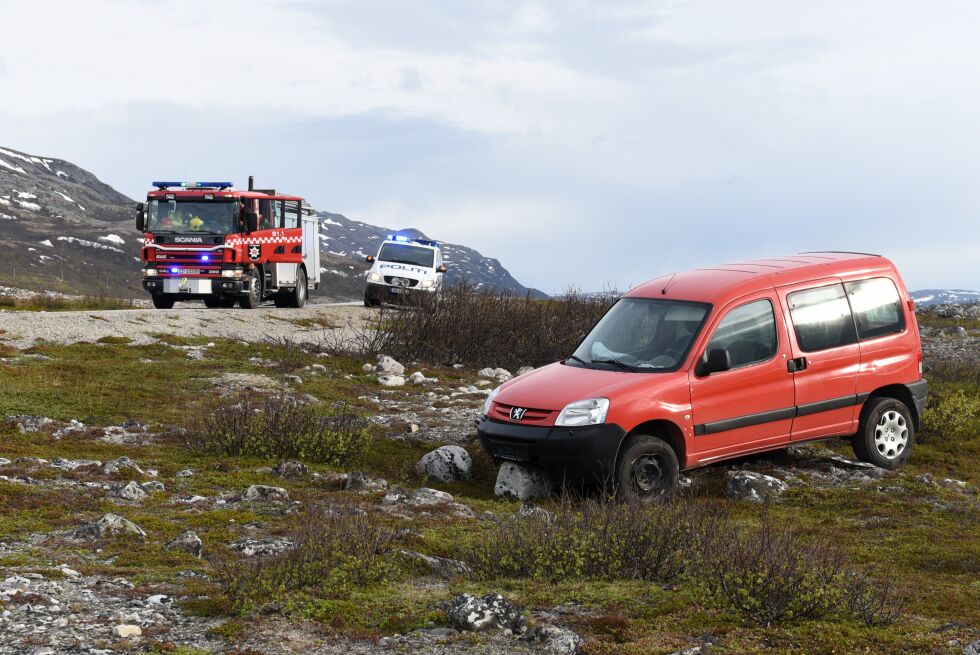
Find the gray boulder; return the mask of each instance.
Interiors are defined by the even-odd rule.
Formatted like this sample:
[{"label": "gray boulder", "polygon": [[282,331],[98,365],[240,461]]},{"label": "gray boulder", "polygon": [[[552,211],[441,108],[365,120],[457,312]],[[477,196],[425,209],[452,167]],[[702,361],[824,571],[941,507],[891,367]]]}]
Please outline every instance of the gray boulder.
[{"label": "gray boulder", "polygon": [[122,456],[114,460],[109,461],[102,465],[100,470],[103,475],[113,475],[125,471],[130,471],[144,477],[146,474],[140,467],[127,456]]},{"label": "gray boulder", "polygon": [[526,642],[537,644],[542,644],[543,647],[540,652],[545,655],[576,655],[581,652],[582,639],[569,629],[551,625],[545,625],[534,628],[526,633],[522,638]]},{"label": "gray boulder", "polygon": [[778,479],[761,473],[749,471],[729,471],[726,477],[725,493],[728,498],[734,500],[742,500],[761,503],[767,500],[773,500],[788,489],[788,484]]},{"label": "gray boulder", "polygon": [[464,576],[472,573],[471,568],[462,561],[440,557],[430,556],[418,552],[405,550],[399,550],[400,554],[409,559],[420,563],[426,567],[430,572],[434,576],[445,579],[452,579]]},{"label": "gray boulder", "polygon": [[476,597],[469,594],[459,594],[451,601],[448,613],[449,622],[452,627],[462,630],[476,632],[493,629],[500,629],[510,634],[523,634],[527,628],[527,621],[520,608],[513,605],[499,594],[491,593],[480,597]]},{"label": "gray boulder", "polygon": [[305,477],[309,471],[308,467],[303,463],[297,460],[286,460],[278,463],[272,472],[277,476],[286,479],[295,479]]},{"label": "gray boulder", "polygon": [[147,495],[147,492],[135,481],[131,481],[116,491],[115,495],[119,498],[130,501],[137,502],[144,499]]},{"label": "gray boulder", "polygon": [[980,655],[980,640],[978,640],[966,645],[963,649],[964,655]]},{"label": "gray boulder", "polygon": [[555,514],[531,502],[524,502],[515,515],[518,519],[531,520],[542,520],[550,523],[556,520]]},{"label": "gray boulder", "polygon": [[250,485],[242,495],[242,500],[247,501],[286,501],[290,499],[288,493],[284,488],[265,485]]},{"label": "gray boulder", "polygon": [[386,374],[378,375],[378,382],[381,386],[388,387],[397,387],[405,385],[405,377],[398,375]]},{"label": "gray boulder", "polygon": [[424,455],[416,464],[416,471],[420,474],[444,482],[451,482],[470,478],[472,470],[472,459],[468,452],[460,446],[451,445],[441,447]]},{"label": "gray boulder", "polygon": [[405,371],[405,367],[390,356],[384,355],[379,355],[376,364],[373,368],[374,372],[384,374],[388,374],[398,376],[402,376]]},{"label": "gray boulder", "polygon": [[247,557],[264,557],[278,555],[288,550],[294,546],[293,542],[284,538],[271,538],[267,539],[242,539],[228,545],[231,549]]},{"label": "gray boulder", "polygon": [[177,550],[185,552],[199,558],[203,555],[203,542],[195,532],[191,531],[185,531],[164,546],[165,550]]},{"label": "gray boulder", "polygon": [[546,481],[541,472],[531,468],[511,462],[504,462],[499,469],[494,491],[496,496],[511,496],[523,501],[546,497],[548,493]]},{"label": "gray boulder", "polygon": [[76,539],[90,540],[103,539],[115,536],[134,536],[142,540],[147,536],[144,530],[124,517],[111,513],[107,513],[94,523],[85,525],[75,530],[73,534]]},{"label": "gray boulder", "polygon": [[410,503],[414,505],[433,505],[453,503],[455,498],[449,493],[435,489],[422,487],[416,490],[411,498]]},{"label": "gray boulder", "polygon": [[346,476],[342,486],[343,490],[373,492],[386,490],[388,487],[388,482],[383,479],[373,479],[369,477],[361,471],[353,471]]}]

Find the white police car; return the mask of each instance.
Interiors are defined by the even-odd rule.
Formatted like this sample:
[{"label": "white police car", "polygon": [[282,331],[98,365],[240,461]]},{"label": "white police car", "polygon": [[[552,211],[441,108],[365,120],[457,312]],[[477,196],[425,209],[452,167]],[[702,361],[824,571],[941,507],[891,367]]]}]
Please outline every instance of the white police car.
[{"label": "white police car", "polygon": [[367,256],[366,260],[373,265],[367,274],[367,282],[364,299],[365,307],[377,306],[384,302],[403,302],[409,298],[420,294],[433,293],[440,289],[446,269],[438,243],[427,239],[415,238],[405,235],[389,235],[380,247],[376,256]]}]

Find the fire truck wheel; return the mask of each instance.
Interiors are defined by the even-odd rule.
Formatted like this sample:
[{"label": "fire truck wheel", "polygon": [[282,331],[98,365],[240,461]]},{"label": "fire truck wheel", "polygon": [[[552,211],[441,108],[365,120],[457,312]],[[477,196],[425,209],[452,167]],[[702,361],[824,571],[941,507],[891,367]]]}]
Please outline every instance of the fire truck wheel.
[{"label": "fire truck wheel", "polygon": [[167,295],[160,294],[151,296],[154,307],[158,309],[173,309],[176,300],[171,296]]},{"label": "fire truck wheel", "polygon": [[300,308],[304,307],[306,303],[308,293],[306,272],[301,268],[297,273],[296,286],[293,293],[289,294],[291,307]]},{"label": "fire truck wheel", "polygon": [[204,298],[204,305],[208,308],[220,308],[225,306],[223,298],[217,297],[213,297],[209,298]]},{"label": "fire truck wheel", "polygon": [[239,300],[240,307],[243,309],[257,309],[262,300],[261,279],[258,274],[257,269],[253,269],[246,271],[246,277],[249,283],[248,285],[249,291],[246,295],[242,296]]}]

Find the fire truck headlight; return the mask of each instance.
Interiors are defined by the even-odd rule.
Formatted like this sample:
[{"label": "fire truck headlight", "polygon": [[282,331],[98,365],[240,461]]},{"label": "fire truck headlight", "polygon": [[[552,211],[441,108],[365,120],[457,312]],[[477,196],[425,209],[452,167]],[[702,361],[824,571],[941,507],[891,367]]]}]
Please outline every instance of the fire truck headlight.
[{"label": "fire truck headlight", "polygon": [[382,276],[376,272],[372,271],[368,274],[367,278],[369,282],[382,282],[383,280]]},{"label": "fire truck headlight", "polygon": [[158,275],[157,269],[153,268],[146,268],[148,269],[143,269],[143,275],[146,277],[154,277]]},{"label": "fire truck headlight", "polygon": [[242,276],[242,271],[235,269],[230,269],[221,271],[221,276],[227,278],[236,278]]}]

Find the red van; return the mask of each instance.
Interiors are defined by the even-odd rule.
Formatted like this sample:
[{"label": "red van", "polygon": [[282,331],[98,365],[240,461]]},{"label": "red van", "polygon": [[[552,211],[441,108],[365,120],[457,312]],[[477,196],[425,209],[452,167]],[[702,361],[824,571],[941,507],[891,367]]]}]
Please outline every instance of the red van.
[{"label": "red van", "polygon": [[783,448],[795,442],[849,435],[858,460],[893,469],[910,457],[927,393],[921,346],[913,303],[894,265],[882,256],[847,252],[817,252],[703,268],[661,277],[636,287],[616,302],[569,357],[504,383],[489,396],[477,427],[482,447],[496,459],[540,465],[556,480],[610,482],[627,498],[650,498],[673,491],[681,470],[752,453]]}]

